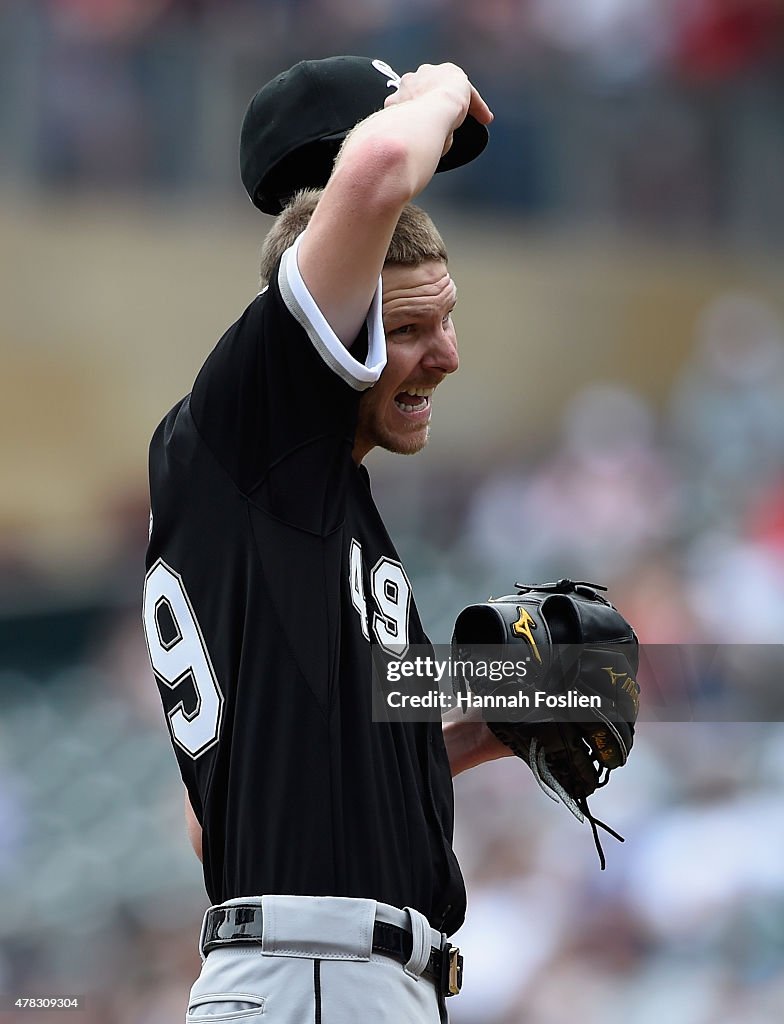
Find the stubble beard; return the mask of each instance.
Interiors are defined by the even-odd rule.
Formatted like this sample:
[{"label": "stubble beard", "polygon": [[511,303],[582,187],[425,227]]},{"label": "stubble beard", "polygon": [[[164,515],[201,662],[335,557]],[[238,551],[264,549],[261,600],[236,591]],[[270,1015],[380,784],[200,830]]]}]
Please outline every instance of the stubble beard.
[{"label": "stubble beard", "polygon": [[407,436],[401,433],[393,433],[389,431],[380,433],[378,445],[393,453],[404,455],[414,455],[421,451],[429,440],[430,428],[428,424],[422,431],[421,427]]},{"label": "stubble beard", "polygon": [[367,440],[371,448],[380,447],[392,453],[404,455],[414,455],[423,449],[429,440],[430,430],[430,423],[424,427],[417,425],[409,432],[392,430],[386,426],[378,409],[360,402],[356,436]]}]

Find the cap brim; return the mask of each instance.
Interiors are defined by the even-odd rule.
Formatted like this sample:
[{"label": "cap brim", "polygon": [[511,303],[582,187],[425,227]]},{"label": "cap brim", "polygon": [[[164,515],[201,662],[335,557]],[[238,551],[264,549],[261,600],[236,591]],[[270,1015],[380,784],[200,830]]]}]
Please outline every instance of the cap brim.
[{"label": "cap brim", "polygon": [[481,124],[472,116],[468,115],[462,124],[454,133],[452,146],[439,162],[435,172],[447,171],[464,165],[470,162],[480,155],[488,144],[489,136],[487,127]]}]

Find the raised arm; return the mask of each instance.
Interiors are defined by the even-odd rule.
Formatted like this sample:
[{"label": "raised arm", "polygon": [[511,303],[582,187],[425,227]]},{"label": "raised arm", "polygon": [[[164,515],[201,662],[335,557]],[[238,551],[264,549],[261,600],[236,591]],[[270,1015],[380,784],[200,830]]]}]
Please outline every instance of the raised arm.
[{"label": "raised arm", "polygon": [[489,108],[461,69],[454,64],[422,65],[416,72],[402,76],[399,89],[388,98],[384,109],[363,120],[347,137],[322,198],[305,231],[298,252],[298,267],[308,290],[338,338],[348,347],[353,343],[367,315],[392,234],[403,207],[427,186],[443,153],[450,148],[452,134],[470,112],[482,125],[493,120]]}]

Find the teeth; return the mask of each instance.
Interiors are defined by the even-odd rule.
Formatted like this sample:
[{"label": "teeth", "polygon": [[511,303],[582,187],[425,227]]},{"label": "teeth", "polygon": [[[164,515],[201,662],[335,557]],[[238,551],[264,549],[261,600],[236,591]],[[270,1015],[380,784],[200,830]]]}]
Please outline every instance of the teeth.
[{"label": "teeth", "polygon": [[397,407],[406,412],[413,412],[422,411],[423,408],[429,407],[429,402],[427,399],[425,402],[414,405],[402,402],[395,398],[395,403]]},{"label": "teeth", "polygon": [[399,409],[408,413],[419,412],[430,405],[430,396],[434,393],[435,387],[406,388],[400,395],[408,395],[418,399],[424,399],[424,403],[420,401],[415,404],[406,403],[396,398],[395,403]]}]

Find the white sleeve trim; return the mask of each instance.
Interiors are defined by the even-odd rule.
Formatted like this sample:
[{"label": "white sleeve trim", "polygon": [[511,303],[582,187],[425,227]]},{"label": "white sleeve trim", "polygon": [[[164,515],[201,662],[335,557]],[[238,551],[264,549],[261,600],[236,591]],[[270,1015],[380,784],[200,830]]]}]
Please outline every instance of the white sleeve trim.
[{"label": "white sleeve trim", "polygon": [[335,334],[310,294],[301,276],[297,261],[297,254],[302,234],[283,255],[279,268],[278,281],[282,297],[289,311],[305,330],[318,354],[331,369],[355,390],[365,390],[377,382],[386,364],[386,343],[382,319],[382,285],[380,277],[366,320],[368,333],[368,351],[365,364],[356,360]]}]

